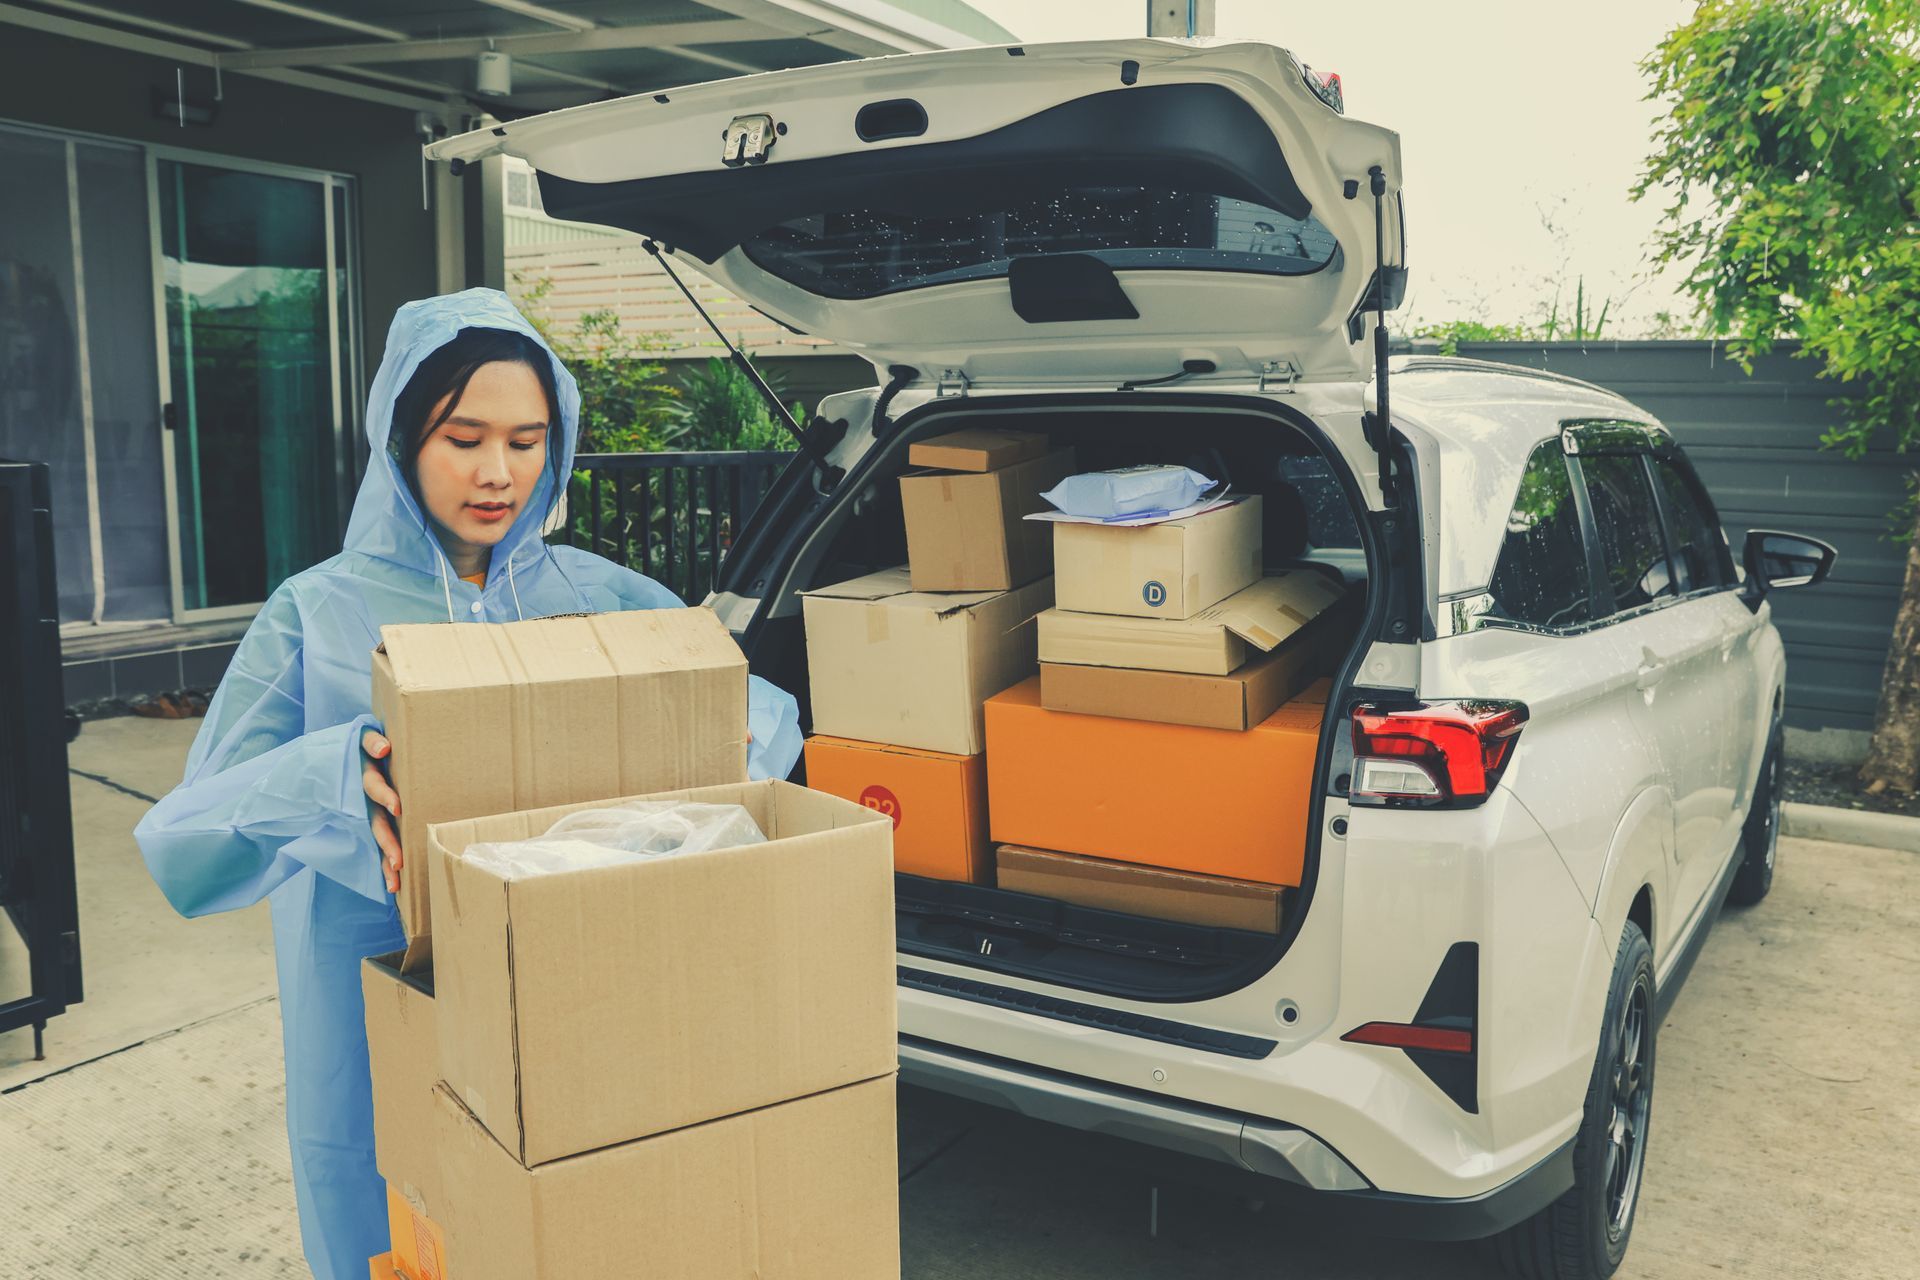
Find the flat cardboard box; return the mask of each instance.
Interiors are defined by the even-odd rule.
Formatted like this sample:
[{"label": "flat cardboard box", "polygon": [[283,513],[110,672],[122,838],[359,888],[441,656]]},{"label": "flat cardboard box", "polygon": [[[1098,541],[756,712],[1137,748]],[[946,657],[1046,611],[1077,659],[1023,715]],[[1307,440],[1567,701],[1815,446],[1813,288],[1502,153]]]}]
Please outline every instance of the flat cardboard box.
[{"label": "flat cardboard box", "polygon": [[1273,934],[1277,933],[1286,890],[1274,885],[1190,873],[1004,844],[996,852],[998,887],[1089,907],[1171,921]]},{"label": "flat cardboard box", "polygon": [[1316,624],[1289,638],[1271,653],[1261,654],[1227,675],[1206,675],[1127,668],[1042,663],[1040,668],[1042,704],[1050,710],[1240,731],[1261,723],[1328,669],[1334,659],[1335,644],[1351,638],[1341,631]]},{"label": "flat cardboard box", "polygon": [[1336,609],[1345,600],[1358,600],[1326,575],[1310,570],[1296,570],[1266,577],[1188,619],[1147,619],[1055,609],[1040,614],[1037,626],[1037,652],[1041,663],[1128,668],[1222,676],[1238,671],[1252,653],[1271,651],[1325,614],[1332,629],[1340,630],[1340,619],[1349,619],[1350,609]]},{"label": "flat cardboard box", "polygon": [[372,1095],[377,1167],[393,1192],[418,1212],[440,1202],[439,1168],[432,1156],[432,1093],[440,1077],[439,1036],[431,974],[401,974],[404,951],[363,960],[361,972],[373,1090]]},{"label": "flat cardboard box", "polygon": [[[1067,448],[994,468],[910,473],[901,477],[900,484],[912,586],[916,592],[1006,590],[1051,574],[1053,538],[1047,525],[1023,518],[1047,507],[1041,494],[1074,472],[1074,452]],[[994,450],[980,450],[980,461],[994,456]]]},{"label": "flat cardboard box", "polygon": [[582,1280],[601,1277],[689,1280],[898,1280],[900,1273],[895,1079],[890,1075],[527,1169],[445,1087],[436,1092],[434,1116],[447,1189],[445,1218],[451,1274],[459,1280]]},{"label": "flat cardboard box", "polygon": [[806,742],[807,785],[869,807],[889,817],[893,825],[894,868],[898,872],[931,878],[991,884],[993,864],[988,836],[985,762],[982,755],[964,756],[815,735]]},{"label": "flat cardboard box", "polygon": [[915,592],[903,566],[806,593],[803,604],[811,691],[812,731],[821,735],[963,755],[977,755],[985,745],[982,705],[987,698],[1036,673],[1034,615],[1052,605],[1053,582],[1050,577],[1007,592],[935,594]]},{"label": "flat cardboard box", "polygon": [[[389,1183],[387,1198],[391,1245],[390,1264],[401,1280],[449,1280],[444,1232],[426,1213]],[[431,1142],[433,1116],[432,1090],[428,1091],[426,1103],[419,1108]]]},{"label": "flat cardboard box", "polygon": [[1058,607],[1076,612],[1187,619],[1261,578],[1263,563],[1262,498],[1251,494],[1226,506],[1183,519],[1132,527],[1073,522],[1052,522]]},{"label": "flat cardboard box", "polygon": [[1245,732],[1050,711],[1041,706],[1037,677],[990,699],[987,705],[988,767],[992,837],[995,841],[1276,885],[1299,885],[1323,706],[1293,701]]},{"label": "flat cardboard box", "polygon": [[409,945],[404,971],[425,967],[430,958],[432,928],[425,853],[427,826],[436,822],[606,797],[745,780],[747,744],[747,663],[734,641],[710,609],[692,608],[616,612],[499,624],[418,624],[385,627],[373,661],[372,710],[393,743],[391,775],[401,799],[400,837],[406,858],[397,902]]},{"label": "flat cardboard box", "polygon": [[908,461],[911,466],[977,473],[993,471],[1046,455],[1051,447],[1048,437],[1041,433],[978,428],[967,428],[913,443],[909,447]]},{"label": "flat cardboard box", "polygon": [[437,824],[428,838],[436,907],[435,993],[442,1078],[488,1130],[527,1167],[892,1072],[897,1064],[891,824],[885,816],[855,803],[785,782],[761,781],[648,796],[746,806],[768,839],[762,844],[512,880],[460,856],[472,844],[541,835],[563,815],[615,800]]}]

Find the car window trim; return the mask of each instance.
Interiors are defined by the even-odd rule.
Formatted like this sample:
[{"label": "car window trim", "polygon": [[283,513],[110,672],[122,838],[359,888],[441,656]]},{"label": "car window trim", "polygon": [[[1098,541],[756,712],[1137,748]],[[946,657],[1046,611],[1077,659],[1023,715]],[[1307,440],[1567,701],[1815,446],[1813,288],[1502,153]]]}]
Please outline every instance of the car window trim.
[{"label": "car window trim", "polygon": [[[1667,504],[1662,482],[1655,470],[1655,459],[1651,451],[1640,455],[1642,473],[1652,497],[1656,518],[1667,560],[1670,594],[1676,598],[1691,593],[1693,589],[1691,568],[1677,555],[1672,517]],[[1681,590],[1684,572],[1685,590]]]},{"label": "car window trim", "polygon": [[[1695,594],[1703,594],[1711,590],[1731,589],[1738,585],[1731,550],[1719,512],[1690,458],[1677,442],[1669,442],[1664,448],[1656,449],[1651,456],[1651,461],[1668,463],[1673,468],[1685,490],[1699,508],[1710,530],[1719,535],[1712,550],[1720,582],[1712,588],[1696,589]],[[1665,489],[1656,476],[1656,492],[1664,508],[1666,501]]]}]

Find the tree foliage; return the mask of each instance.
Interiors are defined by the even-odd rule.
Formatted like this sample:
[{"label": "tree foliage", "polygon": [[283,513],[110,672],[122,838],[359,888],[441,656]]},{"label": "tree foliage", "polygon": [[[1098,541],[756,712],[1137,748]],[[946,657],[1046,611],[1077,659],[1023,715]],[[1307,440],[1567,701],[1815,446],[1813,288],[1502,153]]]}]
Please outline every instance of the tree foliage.
[{"label": "tree foliage", "polygon": [[[708,450],[791,450],[795,441],[749,378],[728,359],[715,356],[683,375],[681,399],[671,408],[688,442],[680,447]],[[783,382],[776,373],[763,371],[763,375],[774,394],[785,401]],[[806,421],[804,408],[797,402],[789,406],[797,422]]]},{"label": "tree foliage", "polygon": [[523,312],[573,374],[581,391],[579,453],[650,452],[691,446],[682,443],[687,421],[674,412],[681,392],[665,379],[666,365],[658,356],[662,348],[660,336],[624,331],[617,312],[605,309],[584,314],[572,327],[557,324],[544,304],[554,285],[550,278],[517,281],[517,300]]},{"label": "tree foliage", "polygon": [[1663,111],[1635,198],[1657,195],[1667,201],[1655,241],[1656,260],[1685,269],[1684,286],[1702,304],[1717,333],[1735,335],[1735,355],[1746,361],[1784,338],[1799,338],[1832,379],[1861,383],[1861,395],[1838,403],[1844,418],[1825,441],[1858,458],[1877,437],[1903,452],[1920,443],[1920,221],[1916,214],[1916,180],[1920,178],[1920,0],[1704,0],[1691,20],[1672,31],[1643,64]]}]

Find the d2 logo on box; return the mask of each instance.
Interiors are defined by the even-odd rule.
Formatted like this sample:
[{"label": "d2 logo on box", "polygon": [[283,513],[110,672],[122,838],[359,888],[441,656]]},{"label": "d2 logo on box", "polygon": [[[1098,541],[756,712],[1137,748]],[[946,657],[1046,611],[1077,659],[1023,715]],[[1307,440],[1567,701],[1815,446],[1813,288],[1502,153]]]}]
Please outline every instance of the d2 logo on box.
[{"label": "d2 logo on box", "polygon": [[889,816],[895,829],[900,827],[902,820],[902,808],[895,794],[885,786],[874,784],[864,789],[859,798],[861,804]]}]

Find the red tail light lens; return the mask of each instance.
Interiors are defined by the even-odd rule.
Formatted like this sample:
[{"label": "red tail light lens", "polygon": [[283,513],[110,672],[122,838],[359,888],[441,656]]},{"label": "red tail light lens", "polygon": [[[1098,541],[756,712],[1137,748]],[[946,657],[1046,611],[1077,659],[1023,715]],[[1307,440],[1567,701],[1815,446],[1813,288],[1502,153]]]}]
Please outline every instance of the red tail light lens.
[{"label": "red tail light lens", "polygon": [[1461,1054],[1472,1053],[1474,1049],[1473,1030],[1466,1028],[1380,1022],[1365,1023],[1344,1035],[1340,1039],[1353,1043]]},{"label": "red tail light lens", "polygon": [[1482,803],[1496,784],[1510,759],[1528,715],[1525,705],[1515,701],[1465,700],[1398,707],[1370,703],[1356,704],[1351,717],[1355,766],[1349,798],[1359,804],[1463,807]]}]

